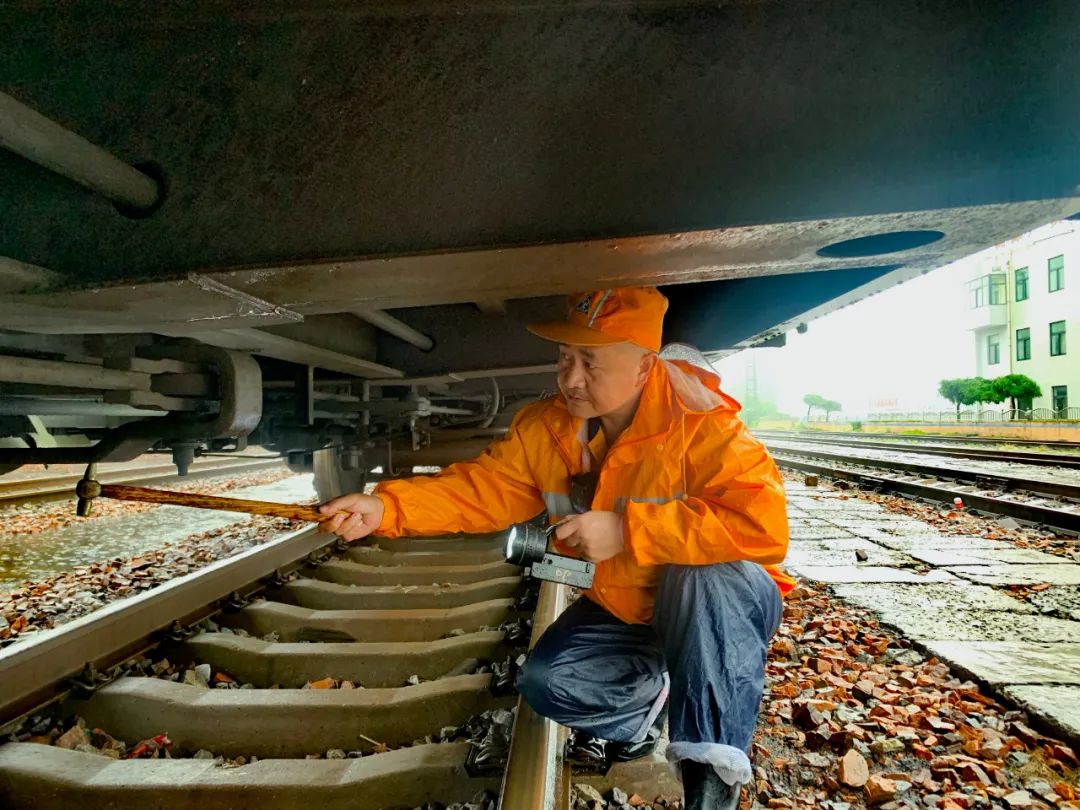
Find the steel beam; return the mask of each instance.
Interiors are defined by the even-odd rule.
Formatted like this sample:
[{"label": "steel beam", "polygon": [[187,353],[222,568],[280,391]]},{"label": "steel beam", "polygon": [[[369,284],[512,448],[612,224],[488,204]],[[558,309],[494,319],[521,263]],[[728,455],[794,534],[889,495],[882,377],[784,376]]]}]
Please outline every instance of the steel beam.
[{"label": "steel beam", "polygon": [[[568,293],[583,289],[644,284],[659,285],[860,268],[870,265],[901,263],[904,267],[888,276],[886,285],[909,279],[1047,222],[1072,214],[1080,207],[1080,197],[758,225],[586,241],[407,255],[391,255],[201,271],[221,284],[304,315],[349,311],[358,306],[388,308],[472,302],[490,298],[513,299]],[[240,319],[253,326],[287,322],[269,313],[238,312],[220,296],[184,279],[11,297],[0,303],[0,320],[8,328],[52,333],[184,329],[186,334],[201,325],[226,326],[222,318]],[[871,234],[909,230],[940,230],[946,235],[938,242],[905,251],[848,258],[824,257],[817,252],[831,244]]]},{"label": "steel beam", "polygon": [[423,377],[410,377],[379,379],[370,380],[373,385],[406,385],[410,386],[446,384],[470,380],[516,376],[524,376],[556,373],[557,369],[557,364],[541,364],[537,365],[482,369],[456,371],[441,375],[435,375]]},{"label": "steel beam", "polygon": [[0,416],[34,415],[41,416],[57,416],[129,417],[162,416],[160,411],[136,408],[130,405],[106,403],[97,400],[29,397],[25,396],[6,396],[0,403]]},{"label": "steel beam", "polygon": [[430,338],[397,318],[382,310],[373,307],[357,306],[352,309],[353,314],[389,334],[424,351],[429,351],[434,345],[434,341]]},{"label": "steel beam", "polygon": [[54,285],[62,279],[61,275],[45,268],[30,264],[24,263],[8,257],[0,256],[0,293],[12,293],[27,292],[34,288]]},{"label": "steel beam", "polygon": [[150,391],[150,374],[104,368],[99,365],[46,360],[6,355],[0,355],[0,382],[36,385],[58,385],[72,388]]},{"label": "steel beam", "polygon": [[159,201],[161,189],[155,180],[78,135],[5,94],[0,92],[0,145],[37,164],[131,209],[146,210],[153,208]]},{"label": "steel beam", "polygon": [[345,354],[282,336],[252,328],[238,328],[201,332],[162,332],[176,336],[191,337],[201,342],[216,346],[249,352],[304,365],[309,365],[340,373],[364,377],[383,377],[392,379],[404,376],[403,372],[365,359]]}]

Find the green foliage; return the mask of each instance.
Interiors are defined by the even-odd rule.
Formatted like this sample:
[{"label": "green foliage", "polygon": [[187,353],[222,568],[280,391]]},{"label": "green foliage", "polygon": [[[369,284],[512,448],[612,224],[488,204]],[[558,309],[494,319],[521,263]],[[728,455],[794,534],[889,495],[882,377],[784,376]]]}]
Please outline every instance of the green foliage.
[{"label": "green foliage", "polygon": [[1000,399],[996,400],[1000,402],[1007,398],[1011,400],[1011,407],[1015,409],[1017,400],[1033,399],[1042,396],[1041,388],[1035,381],[1026,375],[1018,374],[1010,374],[997,378],[991,382]]},{"label": "green foliage", "polygon": [[938,391],[942,397],[954,403],[958,416],[961,405],[974,405],[984,403],[1001,403],[1004,399],[995,384],[997,380],[989,380],[979,377],[972,378],[961,378],[947,379],[940,381]]},{"label": "green foliage", "polygon": [[1001,403],[1006,399],[1006,395],[1001,392],[996,384],[997,380],[987,380],[983,378],[973,378],[970,393],[972,402],[964,404]]},{"label": "green foliage", "polygon": [[941,380],[939,384],[938,392],[940,396],[956,405],[957,413],[964,400],[966,393],[965,379],[961,378],[955,378]]},{"label": "green foliage", "polygon": [[827,422],[830,414],[842,410],[842,405],[838,402],[828,399],[816,394],[808,394],[803,397],[803,402],[808,406],[807,413],[807,420],[809,420],[813,408],[817,408],[825,412]]},{"label": "green foliage", "polygon": [[940,381],[938,391],[942,397],[955,404],[958,416],[961,405],[973,405],[985,403],[1000,403],[1008,399],[1012,400],[1011,407],[1015,409],[1015,400],[1020,399],[1032,399],[1043,394],[1035,381],[1025,375],[1011,374],[989,380],[979,377],[946,379]]},{"label": "green foliage", "polygon": [[857,420],[853,420],[851,423],[852,431],[855,432],[862,432],[863,423]]}]

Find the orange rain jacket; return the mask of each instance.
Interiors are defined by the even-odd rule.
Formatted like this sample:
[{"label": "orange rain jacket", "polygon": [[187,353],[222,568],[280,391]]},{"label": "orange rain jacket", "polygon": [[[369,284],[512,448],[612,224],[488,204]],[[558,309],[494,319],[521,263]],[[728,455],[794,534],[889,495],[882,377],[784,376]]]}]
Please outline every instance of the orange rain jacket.
[{"label": "orange rain jacket", "polygon": [[[717,376],[682,361],[659,361],[648,378],[633,422],[608,450],[601,464],[593,508],[624,514],[625,551],[596,565],[594,584],[586,595],[626,623],[647,623],[651,618],[657,584],[664,564],[696,565],[748,560],[764,565],[784,595],[795,582],[775,566],[787,553],[788,529],[782,480],[772,459],[736,415],[741,405],[720,391]],[[553,522],[570,513],[570,475],[587,470],[586,420],[571,416],[562,396],[525,406],[515,417],[507,434],[474,460],[451,465],[435,476],[382,482],[375,490],[386,506],[378,535],[389,536],[492,532],[535,517],[546,507]],[[560,553],[575,554],[573,549],[559,548]]]}]

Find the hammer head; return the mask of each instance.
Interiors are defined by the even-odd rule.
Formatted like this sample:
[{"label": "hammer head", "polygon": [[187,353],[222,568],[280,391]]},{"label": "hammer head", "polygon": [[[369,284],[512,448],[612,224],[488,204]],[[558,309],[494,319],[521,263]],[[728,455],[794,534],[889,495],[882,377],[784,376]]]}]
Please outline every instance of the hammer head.
[{"label": "hammer head", "polygon": [[85,517],[90,515],[92,508],[92,501],[101,494],[101,484],[95,480],[96,470],[96,464],[92,463],[87,468],[83,477],[76,486],[77,501],[76,512],[78,516]]}]

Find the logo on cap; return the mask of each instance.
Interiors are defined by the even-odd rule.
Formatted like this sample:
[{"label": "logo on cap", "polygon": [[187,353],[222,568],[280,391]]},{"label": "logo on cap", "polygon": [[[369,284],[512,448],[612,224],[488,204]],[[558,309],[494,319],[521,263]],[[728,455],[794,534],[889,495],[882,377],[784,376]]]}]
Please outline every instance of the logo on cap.
[{"label": "logo on cap", "polygon": [[580,300],[574,310],[588,315],[592,305],[592,294],[590,293]]}]

